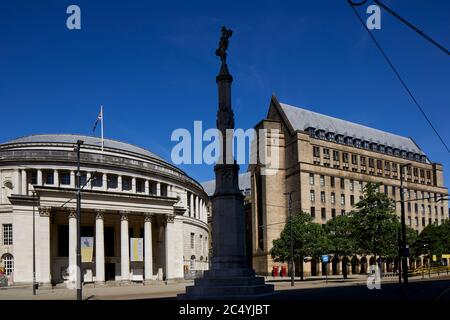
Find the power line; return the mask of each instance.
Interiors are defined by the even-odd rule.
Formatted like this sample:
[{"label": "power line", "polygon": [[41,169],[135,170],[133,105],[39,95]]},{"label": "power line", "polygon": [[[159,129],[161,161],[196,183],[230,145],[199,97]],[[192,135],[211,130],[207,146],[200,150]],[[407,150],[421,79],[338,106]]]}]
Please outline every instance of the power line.
[{"label": "power line", "polygon": [[391,9],[384,4],[377,0],[373,1],[384,9],[389,13],[398,19],[407,26],[416,32],[427,40],[441,50],[448,55],[450,55],[450,53],[445,47],[434,40],[426,34],[421,30],[416,27],[405,19],[403,18]]},{"label": "power line", "polygon": [[370,36],[381,53],[403,86],[422,114],[439,139],[444,146],[448,153],[450,153],[450,149],[444,141],[443,139],[431,122],[429,118],[424,111],[400,75],[389,59],[380,45],[368,28],[354,7],[351,1],[347,1],[359,20]]}]

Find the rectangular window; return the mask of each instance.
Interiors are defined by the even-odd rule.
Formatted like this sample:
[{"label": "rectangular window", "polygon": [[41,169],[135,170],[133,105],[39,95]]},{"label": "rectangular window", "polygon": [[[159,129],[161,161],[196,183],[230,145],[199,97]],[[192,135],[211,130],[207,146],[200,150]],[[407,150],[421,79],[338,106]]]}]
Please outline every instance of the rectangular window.
[{"label": "rectangular window", "polygon": [[350,204],[353,206],[355,203],[354,199],[354,195],[350,195]]},{"label": "rectangular window", "polygon": [[315,194],[314,190],[310,190],[310,198],[311,202],[314,202],[315,200]]},{"label": "rectangular window", "polygon": [[116,175],[107,175],[107,188],[110,189],[117,189],[118,185],[118,176]]},{"label": "rectangular window", "polygon": [[136,179],[136,192],[140,193],[144,193],[145,191],[145,181],[140,179]]},{"label": "rectangular window", "polygon": [[341,189],[345,189],[345,179],[344,178],[340,178],[340,187]]},{"label": "rectangular window", "polygon": [[336,209],[333,208],[331,211],[332,217],[333,218],[337,217],[336,216]]},{"label": "rectangular window", "polygon": [[330,183],[331,187],[333,187],[334,189],[335,185],[335,177],[330,177]]},{"label": "rectangular window", "polygon": [[360,162],[361,166],[366,166],[366,157],[362,156],[360,158]]},{"label": "rectangular window", "polygon": [[3,224],[3,245],[13,245],[13,228],[12,224]]},{"label": "rectangular window", "polygon": [[321,217],[322,219],[326,219],[326,212],[325,208],[321,208]]},{"label": "rectangular window", "polygon": [[416,203],[414,204],[415,212],[416,213],[418,213],[418,204]]},{"label": "rectangular window", "polygon": [[45,184],[52,185],[54,184],[54,172],[52,171],[47,171],[45,175]]},{"label": "rectangular window", "polygon": [[345,209],[342,209],[341,211],[341,215],[345,215],[346,212]]},{"label": "rectangular window", "polygon": [[314,185],[314,175],[315,174],[311,173],[309,175],[309,181],[310,185]]},{"label": "rectangular window", "polygon": [[190,233],[190,245],[191,249],[194,249],[195,247],[195,235],[194,233]]},{"label": "rectangular window", "polygon": [[382,169],[382,161],[381,160],[377,160],[377,169]]},{"label": "rectangular window", "polygon": [[63,185],[70,185],[71,181],[71,179],[70,172],[67,172],[63,171],[59,173],[60,184]]},{"label": "rectangular window", "polygon": [[349,185],[350,191],[353,191],[354,189],[354,182],[352,179],[349,181]]},{"label": "rectangular window", "polygon": [[330,150],[326,148],[324,148],[323,151],[323,155],[324,159],[330,159]]},{"label": "rectangular window", "polygon": [[316,146],[314,146],[313,149],[313,156],[316,157],[320,157],[320,148]]},{"label": "rectangular window", "polygon": [[425,226],[425,217],[422,217],[422,226]]},{"label": "rectangular window", "polygon": [[331,204],[335,204],[335,193],[333,193],[335,192],[331,193]]},{"label": "rectangular window", "polygon": [[369,166],[370,168],[374,168],[374,159],[373,158],[369,158]]},{"label": "rectangular window", "polygon": [[160,186],[161,190],[160,188],[161,194],[161,196],[166,197],[168,196],[168,185],[163,183],[162,182]]},{"label": "rectangular window", "polygon": [[325,178],[322,174],[320,177],[320,186],[325,186]]},{"label": "rectangular window", "polygon": [[343,194],[341,194],[340,201],[341,205],[345,205],[345,195]]},{"label": "rectangular window", "polygon": [[103,174],[101,173],[96,173],[94,176],[94,177],[92,181],[92,185],[95,187],[102,187],[103,185]]},{"label": "rectangular window", "polygon": [[132,178],[130,177],[122,176],[122,190],[125,191],[131,191],[132,189]]},{"label": "rectangular window", "polygon": [[358,163],[357,159],[357,155],[354,155],[353,153],[352,158],[352,164],[353,164],[357,165]]},{"label": "rectangular window", "polygon": [[349,157],[348,158],[348,153],[345,153],[344,151],[343,156],[343,161],[344,163],[348,163]]},{"label": "rectangular window", "polygon": [[388,186],[386,185],[384,185],[384,194],[387,195],[388,193]]},{"label": "rectangular window", "polygon": [[315,207],[311,207],[310,209],[311,217],[315,218]]},{"label": "rectangular window", "polygon": [[363,183],[361,180],[359,183],[359,191],[362,192],[363,190]]},{"label": "rectangular window", "polygon": [[85,173],[81,173],[80,176],[80,186],[82,187],[86,185],[87,183],[87,174]]},{"label": "rectangular window", "polygon": [[419,225],[418,218],[419,217],[415,217],[415,226],[418,226]]},{"label": "rectangular window", "polygon": [[335,161],[339,161],[339,151],[333,151],[333,160]]},{"label": "rectangular window", "polygon": [[324,203],[326,202],[325,196],[325,192],[322,191],[320,195],[321,197],[321,202]]},{"label": "rectangular window", "polygon": [[395,199],[396,195],[396,187],[394,186],[392,186],[392,195]]}]

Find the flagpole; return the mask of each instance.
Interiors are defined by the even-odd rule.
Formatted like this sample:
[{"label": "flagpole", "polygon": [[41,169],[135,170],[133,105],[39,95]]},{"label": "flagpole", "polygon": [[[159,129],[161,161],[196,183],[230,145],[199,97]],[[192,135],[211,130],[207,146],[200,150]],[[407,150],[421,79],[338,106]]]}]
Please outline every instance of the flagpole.
[{"label": "flagpole", "polygon": [[103,116],[104,118],[103,111],[103,107],[101,104],[101,136],[102,150],[102,154],[104,150],[104,134],[103,129],[104,131],[103,124]]}]

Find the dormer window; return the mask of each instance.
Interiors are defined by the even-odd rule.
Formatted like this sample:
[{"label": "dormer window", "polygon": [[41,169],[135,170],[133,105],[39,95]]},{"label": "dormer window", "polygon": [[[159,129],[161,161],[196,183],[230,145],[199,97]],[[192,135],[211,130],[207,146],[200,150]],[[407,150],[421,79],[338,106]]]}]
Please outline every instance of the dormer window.
[{"label": "dormer window", "polygon": [[328,132],[327,135],[327,139],[331,141],[334,141],[335,139],[335,137],[334,132]]},{"label": "dormer window", "polygon": [[400,156],[400,150],[396,148],[394,148],[393,151],[395,156]]},{"label": "dormer window", "polygon": [[378,151],[384,153],[385,151],[385,146],[383,145],[379,145],[378,147]]},{"label": "dormer window", "polygon": [[310,136],[311,137],[313,137],[314,139],[315,135],[315,128],[311,127],[310,126],[307,130]]},{"label": "dormer window", "polygon": [[386,149],[385,149],[387,154],[392,154],[393,152],[393,151],[392,147],[386,147]]},{"label": "dormer window", "polygon": [[354,146],[358,148],[361,148],[361,140],[359,139],[354,139]]},{"label": "dormer window", "polygon": [[377,151],[377,144],[375,143],[371,143],[370,146],[371,150],[376,151]]},{"label": "dormer window", "polygon": [[421,155],[421,161],[425,163],[426,163],[427,159],[425,155]]},{"label": "dormer window", "polygon": [[408,159],[412,159],[410,160],[414,159],[414,154],[412,152],[408,152],[407,155]]},{"label": "dormer window", "polygon": [[370,143],[368,141],[364,141],[363,144],[363,146],[365,149],[369,149]]},{"label": "dormer window", "polygon": [[346,144],[349,145],[353,145],[353,138],[351,137],[346,137],[345,140]]},{"label": "dormer window", "polygon": [[414,153],[414,160],[419,161],[420,161],[420,155],[416,153],[415,155]]},{"label": "dormer window", "polygon": [[337,142],[343,144],[344,142],[344,136],[339,134],[339,135],[336,136],[337,140]]},{"label": "dormer window", "polygon": [[404,150],[402,150],[401,153],[401,157],[406,158],[407,156],[407,152]]},{"label": "dormer window", "polygon": [[323,130],[318,130],[318,137],[321,139],[325,140],[325,131]]}]

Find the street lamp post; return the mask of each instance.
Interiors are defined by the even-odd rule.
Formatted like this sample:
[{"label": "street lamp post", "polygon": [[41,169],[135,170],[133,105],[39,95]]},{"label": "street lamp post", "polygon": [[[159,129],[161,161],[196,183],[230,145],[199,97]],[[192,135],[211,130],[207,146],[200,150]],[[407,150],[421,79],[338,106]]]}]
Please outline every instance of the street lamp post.
[{"label": "street lamp post", "polygon": [[401,207],[401,236],[402,252],[401,257],[403,277],[405,287],[409,286],[408,285],[408,270],[406,252],[406,234],[405,215],[404,192],[403,184],[404,176],[404,168],[410,166],[411,162],[406,164],[400,164],[400,185]]},{"label": "street lamp post", "polygon": [[291,281],[291,286],[294,286],[295,279],[294,278],[295,274],[294,265],[294,261],[293,257],[294,253],[293,246],[293,232],[292,213],[292,192],[288,192],[290,193],[284,193],[284,195],[289,195],[288,202],[289,219],[290,225],[290,261]]},{"label": "street lamp post", "polygon": [[36,193],[33,189],[32,194],[33,208],[32,213],[33,217],[32,222],[33,220],[32,227],[32,233],[33,243],[32,247],[33,263],[33,278],[32,289],[33,295],[36,295],[36,263],[35,244],[35,198],[36,200],[35,195]]},{"label": "street lamp post", "polygon": [[77,246],[76,251],[77,273],[77,300],[82,300],[82,278],[81,280],[82,275],[81,270],[81,236],[80,232],[81,212],[81,200],[80,169],[80,149],[83,141],[78,139],[76,148],[77,156],[77,161],[76,184],[76,196],[77,226]]}]

